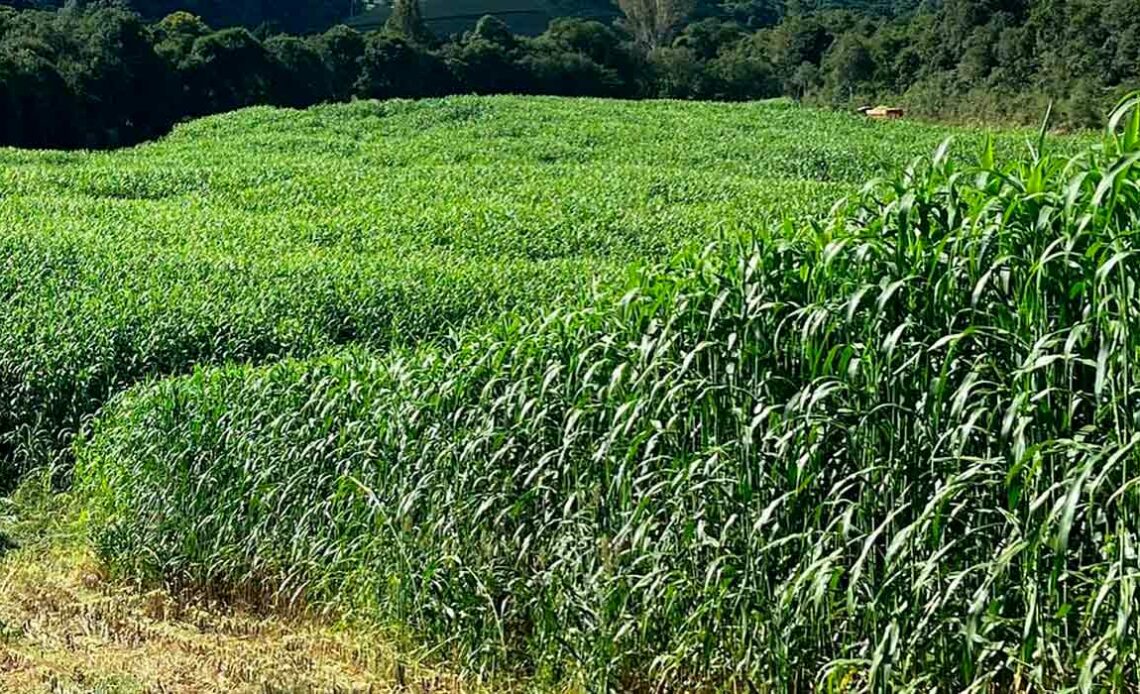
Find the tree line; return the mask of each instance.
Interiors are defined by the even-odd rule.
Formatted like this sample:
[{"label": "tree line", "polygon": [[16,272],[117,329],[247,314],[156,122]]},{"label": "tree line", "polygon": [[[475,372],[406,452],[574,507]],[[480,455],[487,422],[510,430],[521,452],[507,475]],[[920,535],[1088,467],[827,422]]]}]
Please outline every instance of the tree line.
[{"label": "tree line", "polygon": [[908,0],[860,0],[860,4],[759,0],[619,0],[624,20],[611,24],[572,18],[557,19],[538,37],[515,36],[503,21],[487,16],[462,36],[434,37],[421,18],[416,0],[396,0],[387,27],[365,35],[340,25],[305,37],[239,27],[213,28],[197,15],[179,9],[152,23],[126,4],[71,4],[56,10],[0,8],[0,145],[62,148],[119,146],[160,135],[181,120],[257,104],[297,107],[355,98],[428,97],[459,93],[504,93],[645,98],[743,100],[783,96],[840,107],[891,100],[932,118],[1020,121],[1038,117],[1053,101],[1058,124],[1093,125],[1120,92],[1140,86],[1140,3],[1131,0],[946,0],[935,6]]},{"label": "tree line", "polygon": [[[262,0],[130,0],[125,5],[146,19],[156,20],[178,11],[187,11],[211,25],[220,27],[243,26],[252,29],[262,27],[276,32],[307,33],[324,30],[338,23],[364,5],[364,0],[275,0],[269,3]],[[0,0],[0,5],[7,5],[20,9],[56,9],[71,4],[87,4],[73,0]]]}]

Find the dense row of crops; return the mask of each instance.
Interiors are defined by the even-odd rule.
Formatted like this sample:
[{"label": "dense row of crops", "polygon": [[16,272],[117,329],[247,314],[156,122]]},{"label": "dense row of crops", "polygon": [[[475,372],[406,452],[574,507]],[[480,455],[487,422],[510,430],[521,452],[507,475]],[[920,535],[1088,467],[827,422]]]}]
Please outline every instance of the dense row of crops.
[{"label": "dense row of crops", "polygon": [[872,173],[934,146],[944,133],[913,124],[871,127],[848,115],[810,112],[784,104],[736,106],[507,98],[458,98],[423,102],[356,103],[301,112],[255,109],[187,124],[163,142],[114,153],[73,154],[0,151],[0,490],[10,484],[19,470],[57,459],[81,425],[112,394],[147,375],[185,372],[195,363],[254,361],[315,354],[348,342],[375,348],[436,339],[457,328],[512,309],[542,307],[597,280],[620,279],[629,259],[664,259],[688,243],[747,233],[771,215],[817,212]]},{"label": "dense row of crops", "polygon": [[773,225],[747,241],[724,241],[635,274],[623,290],[604,288],[584,303],[471,330],[452,347],[420,346],[379,356],[359,350],[266,366],[207,369],[137,388],[110,404],[78,451],[79,486],[90,498],[99,547],[113,565],[135,574],[234,589],[271,588],[405,626],[476,667],[520,666],[554,679],[581,677],[590,687],[707,683],[780,690],[1133,690],[1140,686],[1137,583],[1140,579],[1140,423],[1140,298],[1135,280],[1140,222],[1140,103],[1123,107],[1109,137],[1074,156],[1034,150],[1017,162],[997,164],[990,146],[973,166],[956,163],[944,150],[866,188],[816,224]]}]

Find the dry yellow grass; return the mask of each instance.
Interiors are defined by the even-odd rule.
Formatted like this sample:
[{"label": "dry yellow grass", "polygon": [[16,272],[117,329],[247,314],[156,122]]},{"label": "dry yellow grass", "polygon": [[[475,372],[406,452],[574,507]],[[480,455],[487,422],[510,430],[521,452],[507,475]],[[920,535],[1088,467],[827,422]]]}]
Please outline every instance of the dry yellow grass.
[{"label": "dry yellow grass", "polygon": [[340,629],[310,619],[269,616],[182,602],[161,591],[139,592],[106,581],[97,562],[83,549],[49,549],[44,552],[22,550],[0,563],[0,690],[6,693],[51,691],[158,692],[226,692],[307,691],[368,692],[403,691],[438,692],[466,691],[459,681],[402,662],[396,652],[379,644],[373,635]]},{"label": "dry yellow grass", "polygon": [[32,502],[56,507],[33,527],[10,517],[7,528],[22,546],[4,553],[7,540],[0,544],[0,693],[13,694],[28,692],[418,692],[431,693],[476,691],[482,687],[419,665],[379,632],[363,628],[345,628],[310,617],[260,613],[227,605],[176,598],[163,590],[144,592],[108,579],[96,558],[77,535],[62,496]]}]

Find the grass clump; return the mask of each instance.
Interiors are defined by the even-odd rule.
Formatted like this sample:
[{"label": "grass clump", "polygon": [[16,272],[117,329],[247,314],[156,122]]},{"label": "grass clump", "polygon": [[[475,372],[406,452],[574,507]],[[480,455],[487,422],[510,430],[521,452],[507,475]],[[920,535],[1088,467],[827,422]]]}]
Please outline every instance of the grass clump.
[{"label": "grass clump", "polygon": [[469,334],[455,349],[422,348],[381,358],[358,352],[256,368],[207,369],[133,390],[110,404],[78,451],[77,477],[104,557],[120,570],[157,579],[236,589],[255,585],[403,625],[478,669],[520,669],[597,689],[647,686],[862,691],[1136,689],[1140,643],[1136,615],[1140,502],[1135,231],[1140,227],[1140,98],[1122,103],[1104,140],[1071,157],[1044,153],[1039,140],[1026,158],[999,165],[989,144],[974,165],[956,164],[945,147],[896,176],[873,182],[817,224],[774,229],[745,244],[721,243],[634,275],[625,291]]}]

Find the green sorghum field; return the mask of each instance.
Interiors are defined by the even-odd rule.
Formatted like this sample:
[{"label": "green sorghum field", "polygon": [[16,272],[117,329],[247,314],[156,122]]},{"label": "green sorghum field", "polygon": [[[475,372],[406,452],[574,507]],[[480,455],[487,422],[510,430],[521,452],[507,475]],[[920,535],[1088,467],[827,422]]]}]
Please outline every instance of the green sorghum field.
[{"label": "green sorghum field", "polygon": [[506,98],[325,106],[305,112],[256,109],[190,123],[159,143],[104,155],[1,151],[0,478],[47,465],[85,501],[87,526],[100,554],[118,574],[201,590],[280,596],[400,628],[462,668],[522,675],[539,686],[627,690],[844,691],[1132,691],[1140,685],[1140,453],[1140,292],[1135,281],[1140,220],[1140,107],[1126,103],[1103,136],[1054,139],[865,120],[783,104],[728,105]]},{"label": "green sorghum field", "polygon": [[0,480],[61,454],[76,431],[113,394],[147,375],[172,374],[205,363],[274,361],[286,355],[305,356],[350,343],[374,349],[446,339],[451,332],[515,310],[537,311],[601,282],[622,281],[631,262],[659,262],[690,246],[754,233],[782,216],[805,216],[825,209],[870,177],[935,148],[947,132],[913,125],[871,126],[847,115],[808,111],[781,104],[741,106],[501,98],[460,98],[441,101],[362,103],[296,111],[254,109],[184,125],[164,141],[113,153],[37,153],[0,149],[0,299]]}]

